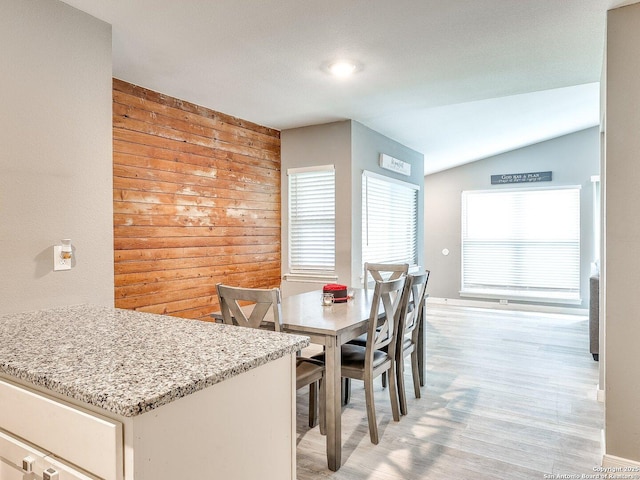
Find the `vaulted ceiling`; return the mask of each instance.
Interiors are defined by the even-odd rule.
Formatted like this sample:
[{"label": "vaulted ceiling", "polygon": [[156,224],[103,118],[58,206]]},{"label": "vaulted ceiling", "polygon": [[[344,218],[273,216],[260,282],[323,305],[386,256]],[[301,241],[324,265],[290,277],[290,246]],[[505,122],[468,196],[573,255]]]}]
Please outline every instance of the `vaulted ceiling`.
[{"label": "vaulted ceiling", "polygon": [[[352,0],[325,0],[319,3],[302,0],[110,0],[64,0],[69,4],[113,25],[113,74],[117,78],[279,130],[351,118],[424,154],[426,174],[598,125],[599,121],[599,85],[603,64],[606,10],[634,1],[606,0]],[[357,63],[357,72],[347,80],[329,76],[328,64],[343,57]]]}]

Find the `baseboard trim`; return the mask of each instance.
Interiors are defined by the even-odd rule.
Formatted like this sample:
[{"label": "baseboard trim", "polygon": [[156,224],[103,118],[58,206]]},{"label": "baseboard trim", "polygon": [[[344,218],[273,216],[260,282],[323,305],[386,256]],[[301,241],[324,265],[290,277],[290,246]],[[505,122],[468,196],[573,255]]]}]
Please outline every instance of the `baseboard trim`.
[{"label": "baseboard trim", "polygon": [[601,389],[599,384],[597,387],[597,398],[598,402],[603,403],[605,402],[605,390]]},{"label": "baseboard trim", "polygon": [[[614,473],[629,474],[633,475],[633,478],[636,478],[640,472],[640,461],[632,460],[608,454],[606,454],[606,438],[604,428],[601,432],[602,469],[607,473],[616,474]],[[616,478],[614,476],[606,478]]]},{"label": "baseboard trim", "polygon": [[602,464],[603,468],[610,469],[612,471],[624,473],[625,472],[638,474],[640,471],[640,461],[636,461],[607,454],[604,454]]},{"label": "baseboard trim", "polygon": [[500,304],[499,300],[493,301],[468,300],[432,297],[427,298],[427,304],[442,305],[495,309],[498,310],[510,310],[525,311],[547,313],[556,313],[580,315],[588,315],[588,309],[555,306],[532,304],[512,303],[504,304]]}]

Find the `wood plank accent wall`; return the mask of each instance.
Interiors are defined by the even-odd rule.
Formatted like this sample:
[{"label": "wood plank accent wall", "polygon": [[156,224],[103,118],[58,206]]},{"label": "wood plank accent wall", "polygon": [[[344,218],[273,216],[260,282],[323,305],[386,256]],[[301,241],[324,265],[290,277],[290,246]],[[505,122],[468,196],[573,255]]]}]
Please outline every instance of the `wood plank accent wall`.
[{"label": "wood plank accent wall", "polygon": [[115,280],[115,307],[206,320],[211,312],[219,310],[214,284],[221,282],[237,286],[260,287],[279,287],[281,278],[280,131],[264,127],[121,81],[113,79],[113,157]]}]

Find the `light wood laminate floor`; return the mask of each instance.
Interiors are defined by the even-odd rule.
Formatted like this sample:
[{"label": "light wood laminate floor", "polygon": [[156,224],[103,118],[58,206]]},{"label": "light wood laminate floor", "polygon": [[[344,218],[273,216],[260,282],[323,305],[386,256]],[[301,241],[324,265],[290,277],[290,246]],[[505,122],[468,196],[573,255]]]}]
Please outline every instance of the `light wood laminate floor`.
[{"label": "light wood laminate floor", "polygon": [[579,316],[429,305],[427,319],[427,383],[422,389],[422,399],[414,399],[409,369],[406,377],[409,413],[397,423],[392,421],[388,393],[377,381],[376,402],[381,441],[377,446],[370,443],[367,425],[364,392],[361,382],[352,381],[352,402],[343,409],[343,466],[337,473],[329,471],[326,465],[325,440],[317,428],[309,429],[307,425],[307,389],[299,390],[297,397],[297,480],[334,479],[369,479],[392,480],[430,479],[542,479],[551,474],[591,474],[601,460],[600,441],[603,424],[603,405],[597,401],[598,366],[589,352],[588,317]]}]

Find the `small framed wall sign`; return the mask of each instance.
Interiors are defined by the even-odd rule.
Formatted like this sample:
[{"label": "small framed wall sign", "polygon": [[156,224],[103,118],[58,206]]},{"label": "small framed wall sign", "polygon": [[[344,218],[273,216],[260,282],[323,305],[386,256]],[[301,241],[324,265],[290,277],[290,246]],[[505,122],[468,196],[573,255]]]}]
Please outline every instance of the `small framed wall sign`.
[{"label": "small framed wall sign", "polygon": [[411,176],[411,164],[395,158],[385,154],[380,154],[379,164],[382,168],[407,176]]},{"label": "small framed wall sign", "polygon": [[523,173],[511,174],[491,175],[491,185],[501,184],[524,183],[550,181],[552,180],[552,171],[546,171],[542,172],[537,172]]}]

